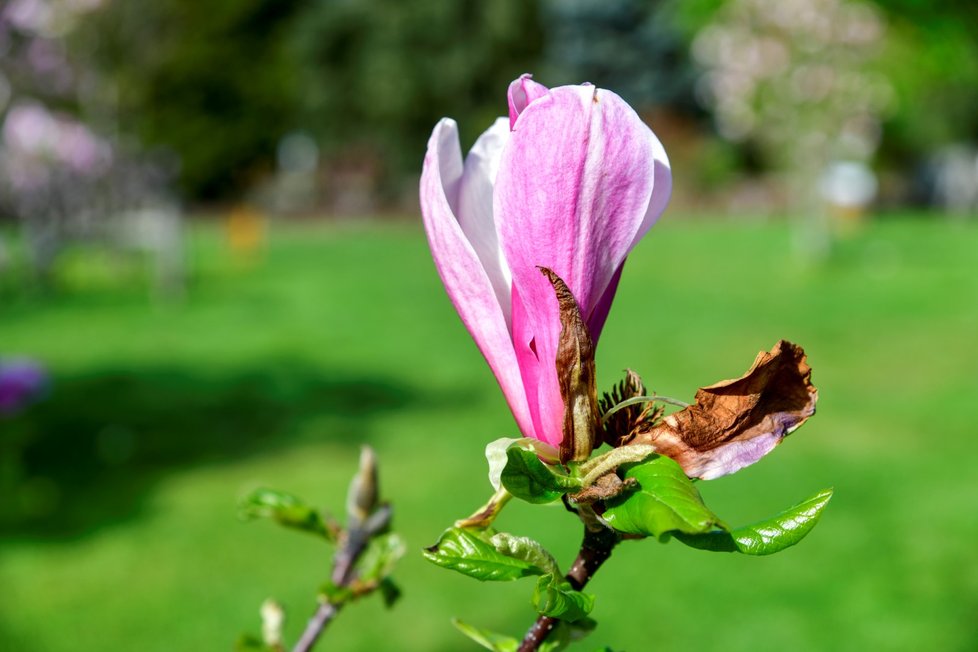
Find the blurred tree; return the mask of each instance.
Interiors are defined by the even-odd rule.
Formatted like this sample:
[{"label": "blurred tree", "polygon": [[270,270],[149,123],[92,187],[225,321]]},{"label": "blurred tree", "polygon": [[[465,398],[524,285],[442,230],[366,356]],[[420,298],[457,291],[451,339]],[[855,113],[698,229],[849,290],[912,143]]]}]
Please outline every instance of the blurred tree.
[{"label": "blurred tree", "polygon": [[407,3],[391,0],[212,0],[204,4],[187,0],[128,0],[114,3],[88,24],[102,67],[112,73],[119,106],[120,128],[153,144],[168,145],[181,159],[183,188],[191,199],[218,199],[238,194],[272,169],[276,145],[284,135],[298,130],[313,134],[320,143],[326,165],[342,157],[356,162],[367,157],[389,181],[416,169],[433,122],[448,110],[460,123],[464,140],[471,141],[495,116],[505,112],[504,85],[533,64],[542,45],[536,3],[523,0],[500,0],[496,2],[423,0]]},{"label": "blurred tree", "polygon": [[[941,145],[962,141],[978,142],[978,4],[970,0],[883,0],[873,3],[879,10],[886,32],[875,67],[888,81],[893,90],[894,100],[883,118],[883,134],[880,151],[882,164],[911,165]],[[726,4],[726,0],[687,0],[678,4],[673,15],[676,25],[690,40]]]},{"label": "blurred tree", "polygon": [[889,158],[907,162],[940,146],[962,141],[978,142],[978,3],[968,0],[937,0],[933,2],[918,0],[888,0],[882,3],[889,23],[889,31],[884,60],[885,71],[895,89],[897,105],[886,126],[884,152]]},{"label": "blurred tree", "polygon": [[652,2],[637,0],[545,0],[542,5],[544,21],[547,26],[545,58],[547,76],[543,81],[550,84],[579,83],[585,80],[615,91],[637,108],[667,105],[685,112],[697,111],[693,90],[696,74],[690,60],[686,39],[677,26],[676,13],[680,4],[675,0],[659,0]]},{"label": "blurred tree", "polygon": [[378,172],[392,180],[408,171],[415,174],[433,123],[447,113],[459,122],[463,144],[470,143],[498,116],[506,113],[505,87],[513,78],[533,67],[543,46],[536,3],[523,0],[498,0],[490,3],[479,0],[418,0],[408,3],[397,0],[337,0],[312,3],[295,22],[288,44],[301,91],[298,99],[302,128],[318,136],[329,159],[355,152],[384,168]]},{"label": "blurred tree", "polygon": [[89,21],[81,37],[91,45],[98,63],[113,82],[120,130],[139,138],[151,146],[167,146],[179,157],[183,190],[193,199],[218,199],[240,190],[270,166],[278,139],[289,130],[297,89],[291,64],[283,55],[283,43],[294,18],[306,3],[295,0],[210,0],[204,3],[185,0],[126,0],[111,3]]}]

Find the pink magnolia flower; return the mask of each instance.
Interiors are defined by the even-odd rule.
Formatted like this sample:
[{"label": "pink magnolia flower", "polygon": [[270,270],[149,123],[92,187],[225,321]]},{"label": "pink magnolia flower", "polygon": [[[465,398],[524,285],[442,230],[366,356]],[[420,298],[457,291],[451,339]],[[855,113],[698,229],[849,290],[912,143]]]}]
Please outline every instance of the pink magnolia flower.
[{"label": "pink magnolia flower", "polygon": [[670,165],[661,143],[630,106],[614,93],[588,84],[548,89],[524,75],[509,86],[509,118],[500,118],[480,136],[463,162],[455,122],[445,117],[436,126],[428,144],[420,186],[422,214],[436,265],[450,298],[496,376],[523,435],[555,445],[561,442],[564,410],[555,363],[561,324],[553,286],[538,268],[547,267],[568,284],[595,343],[607,317],[627,255],[662,213],[671,192]]}]

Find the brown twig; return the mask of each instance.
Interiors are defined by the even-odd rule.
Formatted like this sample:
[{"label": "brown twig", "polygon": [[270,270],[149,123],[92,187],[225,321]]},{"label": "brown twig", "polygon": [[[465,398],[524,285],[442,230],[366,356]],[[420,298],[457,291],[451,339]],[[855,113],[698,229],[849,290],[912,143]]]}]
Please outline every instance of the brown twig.
[{"label": "brown twig", "polygon": [[[372,537],[385,530],[390,522],[392,511],[389,504],[378,505],[376,461],[373,451],[366,446],[361,455],[360,468],[351,485],[348,497],[348,529],[341,539],[333,559],[331,582],[336,588],[349,588],[356,580],[355,566],[358,559],[363,553]],[[310,652],[321,634],[343,606],[345,601],[335,603],[326,598],[320,605],[308,623],[301,637],[291,652]]]},{"label": "brown twig", "polygon": [[[582,544],[576,560],[565,577],[575,590],[581,590],[588,582],[601,565],[609,558],[614,548],[621,539],[619,535],[610,529],[593,530],[585,528]],[[535,652],[547,638],[560,621],[555,617],[540,615],[529,629],[521,643],[518,652]]]},{"label": "brown twig", "polygon": [[[370,537],[370,533],[361,527],[350,531],[343,544],[337,550],[334,556],[333,571],[331,575],[331,582],[337,587],[343,588],[348,586],[354,578],[354,570],[356,562],[365,549]],[[306,628],[299,640],[293,648],[292,652],[308,652],[312,649],[322,632],[340,610],[343,604],[335,604],[329,601],[323,601],[309,621]]]}]

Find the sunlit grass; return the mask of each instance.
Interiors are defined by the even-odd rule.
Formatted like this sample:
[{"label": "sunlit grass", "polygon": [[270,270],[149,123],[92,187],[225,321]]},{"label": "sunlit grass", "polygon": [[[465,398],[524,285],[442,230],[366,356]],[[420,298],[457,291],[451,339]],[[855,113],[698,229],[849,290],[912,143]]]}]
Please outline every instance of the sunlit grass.
[{"label": "sunlit grass", "polygon": [[[193,275],[184,302],[153,301],[140,285],[118,285],[76,267],[52,297],[1,295],[0,351],[34,355],[51,367],[55,382],[49,399],[22,417],[0,422],[2,451],[25,450],[23,495],[10,496],[0,560],[0,649],[50,651],[228,649],[240,631],[258,631],[258,605],[272,595],[286,604],[293,639],[312,610],[314,590],[328,574],[328,553],[315,539],[235,519],[235,498],[258,483],[288,490],[339,510],[362,441],[378,448],[383,486],[411,550],[395,574],[406,593],[389,614],[375,599],[352,607],[326,635],[330,650],[457,650],[468,645],[448,624],[451,616],[518,635],[531,623],[530,582],[487,586],[426,564],[417,551],[486,497],[484,443],[516,432],[495,383],[442,291],[420,229],[408,224],[276,227],[263,257],[250,263],[234,259],[215,228],[195,230],[190,258]],[[768,459],[736,476],[699,485],[709,503],[734,524],[764,517],[828,485],[837,490],[820,526],[799,547],[772,558],[740,558],[650,542],[624,544],[593,582],[599,628],[582,651],[605,643],[626,650],[965,650],[974,645],[978,607],[976,442],[974,413],[978,394],[978,228],[920,219],[880,221],[842,241],[829,261],[798,261],[783,225],[665,220],[631,257],[598,353],[599,381],[607,388],[626,366],[638,370],[655,391],[690,398],[697,386],[742,374],[757,353],[784,337],[806,346],[820,393],[819,414]],[[501,526],[545,541],[566,565],[573,555],[579,528],[563,511],[516,504],[505,513]]]}]

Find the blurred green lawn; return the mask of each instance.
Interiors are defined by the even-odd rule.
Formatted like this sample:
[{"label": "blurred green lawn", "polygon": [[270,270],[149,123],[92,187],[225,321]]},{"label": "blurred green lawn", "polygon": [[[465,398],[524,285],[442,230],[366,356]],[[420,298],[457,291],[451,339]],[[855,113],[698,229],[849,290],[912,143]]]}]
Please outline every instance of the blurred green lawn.
[{"label": "blurred green lawn", "polygon": [[[343,613],[321,647],[338,650],[474,650],[448,623],[451,617],[518,635],[530,624],[532,581],[486,586],[423,562],[418,550],[488,496],[483,447],[488,440],[517,433],[495,383],[444,294],[418,226],[376,225],[278,226],[260,265],[236,264],[213,227],[194,230],[190,292],[184,303],[162,304],[94,269],[69,262],[64,285],[53,301],[7,292],[0,296],[0,352],[36,355],[53,369],[54,386],[46,401],[17,418],[0,421],[0,449],[6,474],[28,470],[16,494],[1,497],[0,649],[42,652],[228,650],[239,633],[259,631],[258,606],[269,595],[286,604],[291,641],[312,611],[315,588],[328,575],[328,552],[315,540],[265,524],[236,521],[235,499],[258,484],[284,489],[340,510],[361,442],[375,445],[382,463],[382,483],[411,550],[395,574],[405,595],[391,613],[375,597]],[[837,492],[817,529],[799,546],[772,558],[744,558],[649,542],[623,544],[593,583],[599,628],[580,650],[609,645],[619,650],[975,650],[978,645],[978,434],[978,227],[920,219],[881,220],[842,241],[830,260],[814,265],[794,260],[784,225],[671,219],[668,215],[631,257],[598,354],[599,380],[605,389],[630,365],[659,393],[689,399],[698,386],[743,373],[758,352],[785,336],[806,346],[820,393],[819,414],[772,455],[738,475],[699,485],[709,503],[734,524],[764,517],[826,486]],[[574,555],[580,527],[562,510],[516,504],[506,510],[501,527],[543,540],[566,565]]]}]

